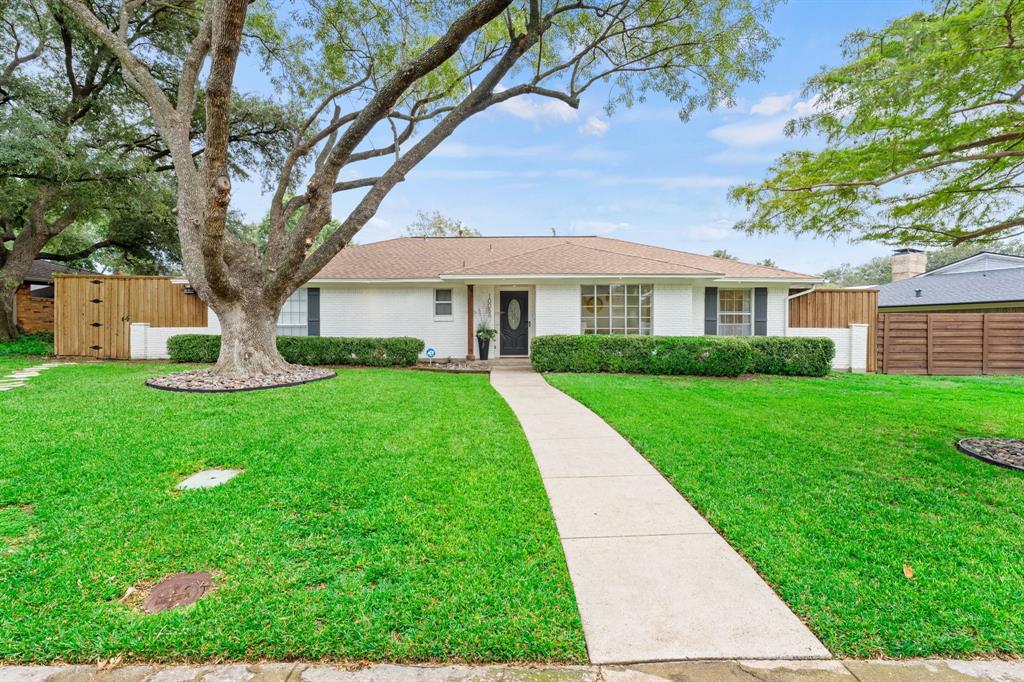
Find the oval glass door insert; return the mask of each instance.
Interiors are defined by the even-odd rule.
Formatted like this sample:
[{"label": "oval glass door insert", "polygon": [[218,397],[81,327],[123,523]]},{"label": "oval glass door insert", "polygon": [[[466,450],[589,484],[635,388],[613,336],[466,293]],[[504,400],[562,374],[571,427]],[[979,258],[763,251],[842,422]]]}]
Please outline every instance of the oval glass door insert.
[{"label": "oval glass door insert", "polygon": [[518,300],[513,299],[508,303],[507,314],[507,320],[510,330],[515,330],[519,327],[521,320],[521,309]]}]

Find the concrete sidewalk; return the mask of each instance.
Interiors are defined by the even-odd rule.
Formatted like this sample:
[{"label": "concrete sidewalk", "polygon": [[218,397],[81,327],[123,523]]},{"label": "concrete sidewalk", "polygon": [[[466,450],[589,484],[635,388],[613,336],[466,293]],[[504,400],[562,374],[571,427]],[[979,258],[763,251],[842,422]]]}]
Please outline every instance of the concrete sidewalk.
[{"label": "concrete sidewalk", "polygon": [[758,682],[983,682],[1024,682],[1024,663],[1001,661],[911,660],[907,661],[806,661],[693,661],[615,666],[567,666],[545,665],[526,666],[408,665],[381,664],[361,666],[296,663],[275,663],[168,666],[137,665],[118,667],[87,665],[17,667],[0,667],[0,679],[4,682]]},{"label": "concrete sidewalk", "polygon": [[490,381],[515,412],[531,445],[550,499],[574,587],[591,661],[597,664],[692,659],[768,659],[829,658],[829,652],[759,576],[704,519],[627,441],[587,408],[551,386],[529,367],[494,367]]}]

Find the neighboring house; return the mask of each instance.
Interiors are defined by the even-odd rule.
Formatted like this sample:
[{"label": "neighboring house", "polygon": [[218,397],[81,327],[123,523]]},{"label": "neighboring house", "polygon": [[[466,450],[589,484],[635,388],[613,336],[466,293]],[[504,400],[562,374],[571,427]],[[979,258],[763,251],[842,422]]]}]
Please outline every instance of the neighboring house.
[{"label": "neighboring house", "polygon": [[482,321],[499,331],[495,347],[498,356],[527,356],[534,335],[596,333],[679,335],[784,335],[790,288],[807,288],[821,279],[790,271],[601,237],[406,237],[344,249],[315,277],[284,304],[278,328],[281,334],[340,336],[413,336],[421,339],[441,357],[472,357],[476,354],[475,329]]},{"label": "neighboring house", "polygon": [[32,333],[41,332],[52,332],[54,328],[54,274],[77,274],[88,273],[88,271],[77,269],[43,260],[35,260],[24,280],[16,292],[15,302],[16,322],[23,331]]},{"label": "neighboring house", "polygon": [[879,312],[1024,312],[1024,257],[988,252],[983,252],[927,272],[927,255],[919,250],[901,249],[892,256],[893,282],[879,286]]}]

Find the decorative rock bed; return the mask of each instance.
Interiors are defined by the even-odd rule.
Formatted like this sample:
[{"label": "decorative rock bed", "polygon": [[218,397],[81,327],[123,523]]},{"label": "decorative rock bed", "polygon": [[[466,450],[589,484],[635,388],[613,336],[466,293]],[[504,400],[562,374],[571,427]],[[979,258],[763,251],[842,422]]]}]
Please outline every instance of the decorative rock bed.
[{"label": "decorative rock bed", "polygon": [[1014,439],[980,438],[969,438],[960,440],[957,444],[958,449],[971,456],[981,460],[995,465],[1024,471],[1024,440]]},{"label": "decorative rock bed", "polygon": [[276,388],[303,384],[335,377],[336,373],[329,369],[310,367],[295,366],[287,372],[251,377],[234,378],[216,375],[208,369],[179,372],[149,379],[144,383],[153,388],[171,391],[213,393],[244,391]]},{"label": "decorative rock bed", "polygon": [[490,364],[483,361],[474,361],[447,359],[439,361],[421,361],[414,366],[414,369],[421,370],[460,373],[490,373]]}]

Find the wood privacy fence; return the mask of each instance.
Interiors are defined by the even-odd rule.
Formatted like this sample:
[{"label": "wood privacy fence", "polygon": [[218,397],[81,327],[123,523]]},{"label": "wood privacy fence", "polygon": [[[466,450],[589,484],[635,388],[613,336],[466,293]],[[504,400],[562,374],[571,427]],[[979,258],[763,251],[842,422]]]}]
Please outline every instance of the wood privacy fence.
[{"label": "wood privacy fence", "polygon": [[184,285],[172,283],[168,277],[74,275],[55,275],[55,348],[58,355],[83,356],[108,359],[126,359],[130,357],[130,323],[143,322],[162,327],[206,327],[208,315],[207,307],[197,295],[185,293]]},{"label": "wood privacy fence", "polygon": [[868,339],[867,372],[876,372],[875,361],[876,353],[875,349],[878,291],[873,289],[815,289],[807,293],[799,295],[789,300],[789,308],[788,327],[807,328],[845,328],[852,324],[868,324]]},{"label": "wood privacy fence", "polygon": [[1024,313],[885,313],[878,316],[877,337],[877,363],[880,373],[899,374],[973,375],[992,374],[1024,374]]}]

